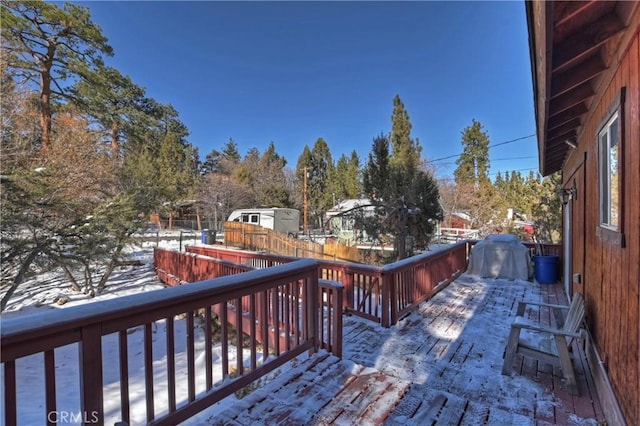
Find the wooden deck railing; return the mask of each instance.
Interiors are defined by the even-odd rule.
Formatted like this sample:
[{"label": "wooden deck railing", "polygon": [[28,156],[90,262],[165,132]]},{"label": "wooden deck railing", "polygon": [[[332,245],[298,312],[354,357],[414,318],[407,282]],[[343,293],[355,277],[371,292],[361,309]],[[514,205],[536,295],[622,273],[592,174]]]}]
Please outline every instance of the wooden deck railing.
[{"label": "wooden deck railing", "polygon": [[[340,356],[342,349],[342,312],[358,315],[389,327],[416,306],[436,293],[465,270],[472,240],[452,245],[446,249],[417,256],[382,267],[343,262],[291,258],[212,247],[188,247],[201,254],[155,250],[159,276],[175,287],[27,317],[3,320],[1,331],[1,359],[4,369],[4,425],[19,424],[20,404],[33,404],[32,400],[17,400],[18,366],[22,358],[35,354],[42,356],[44,368],[43,423],[55,423],[50,415],[68,407],[58,407],[56,401],[56,351],[67,345],[76,345],[79,353],[77,363],[80,381],[77,389],[64,389],[77,394],[82,415],[98,423],[130,422],[133,402],[144,404],[147,424],[174,424],[186,419],[302,353],[324,348]],[[129,387],[129,377],[139,372],[129,364],[129,352],[143,353],[144,396],[133,394]],[[116,348],[117,373],[103,369],[106,344],[109,340]],[[181,396],[177,390],[179,359],[186,367],[187,393]],[[166,357],[155,357],[153,347],[159,332],[164,336]],[[119,405],[105,409],[107,376]],[[129,334],[138,329],[142,331],[142,343],[132,346]],[[164,411],[159,410],[156,403],[158,391],[168,404]],[[545,253],[561,255],[559,247],[546,245]],[[156,370],[163,367],[163,383],[159,383]],[[184,337],[178,337],[177,324],[186,329]],[[214,364],[214,346],[221,359]],[[270,267],[268,272],[251,269]],[[178,285],[189,281],[198,281],[188,285]],[[204,278],[225,275],[213,280]]]},{"label": "wooden deck railing", "polygon": [[[74,344],[78,347],[77,368],[81,379],[77,388],[64,389],[65,392],[78,394],[80,417],[99,424],[122,422],[131,423],[131,404],[144,404],[147,424],[175,424],[242,388],[263,375],[306,351],[316,351],[320,346],[320,337],[341,328],[338,318],[340,293],[331,283],[318,283],[316,261],[307,259],[272,268],[267,276],[262,270],[189,284],[26,317],[3,320],[1,361],[4,368],[4,425],[20,424],[20,406],[33,407],[34,401],[29,397],[17,400],[17,390],[21,359],[35,353],[43,356],[45,397],[41,423],[54,423],[55,415],[70,407],[58,407],[56,400],[56,351],[64,346]],[[249,347],[243,349],[243,335],[240,329],[229,326],[223,307],[229,304],[242,305],[247,300],[247,312],[235,311],[237,324],[246,316],[253,325],[249,333]],[[129,389],[129,377],[138,374],[144,376],[144,397]],[[287,344],[282,345],[279,338],[268,344],[257,345],[257,336],[268,336],[271,329],[279,330]],[[129,353],[143,352],[143,373],[129,365]],[[165,341],[166,357],[154,355],[154,347],[161,333]],[[142,346],[132,347],[130,333],[139,329],[143,333]],[[115,359],[104,359],[108,340],[117,348]],[[176,383],[180,379],[186,374],[186,394],[179,395]],[[115,393],[109,397],[109,408],[105,408],[104,396],[108,386],[112,392],[115,384]],[[167,409],[161,412],[154,400],[168,401]],[[184,341],[178,338],[177,326],[185,326]],[[334,310],[319,309],[318,295],[324,306],[332,306]],[[336,336],[329,344],[335,349],[340,346]],[[178,371],[178,365],[186,365],[186,371]],[[214,312],[220,312],[219,321],[215,321]],[[318,326],[328,316],[325,327]],[[110,407],[118,399],[118,408]]]},{"label": "wooden deck railing", "polygon": [[[265,267],[275,266],[299,260],[294,258],[278,259],[251,252],[208,247],[188,246],[187,253],[174,250],[154,249],[154,264],[159,278],[165,283],[172,286],[198,282],[203,280],[241,273],[259,268],[249,265],[267,265]],[[271,327],[268,335],[256,335],[257,343],[289,349],[291,343],[285,336],[291,335],[290,331],[299,329],[302,320],[300,306],[303,302],[302,287],[291,284],[278,289],[281,293],[282,303],[270,305],[263,316],[263,306],[256,306],[258,316],[253,320],[248,314],[252,308],[250,297],[246,296],[241,299],[239,304],[234,301],[227,302],[225,313],[218,307],[214,307],[214,313],[220,318],[224,317],[234,328],[239,326],[245,334],[250,335],[256,321],[260,325],[265,317],[273,321],[273,314],[277,313],[286,320],[280,324],[280,329]],[[342,327],[336,327],[334,323],[341,321],[343,292],[343,286],[338,283],[333,283],[327,278],[319,280],[318,303],[322,303],[319,327],[319,347],[341,357]],[[221,258],[234,260],[222,260]]]},{"label": "wooden deck railing", "polygon": [[193,253],[211,257],[232,262],[238,264],[248,265],[257,269],[262,269],[291,262],[293,262],[300,258],[280,255],[267,254],[250,251],[224,248],[223,246],[212,245],[202,246],[196,246],[186,245],[185,250],[190,253]]},{"label": "wooden deck railing", "polygon": [[[385,283],[389,288],[390,318],[387,324],[395,324],[403,316],[423,302],[431,297],[459,276],[467,269],[469,247],[466,241],[452,245],[445,250],[429,253],[429,252],[383,267],[382,271]],[[383,317],[383,326],[386,322]]]},{"label": "wooden deck railing", "polygon": [[[340,282],[344,287],[343,308],[345,312],[378,322],[387,327],[395,324],[400,317],[434,294],[464,271],[467,265],[469,242],[463,241],[438,252],[430,252],[382,267],[337,261],[318,261],[318,278]],[[266,266],[291,262],[296,258],[229,249],[216,246],[186,246],[187,251],[240,263]]]}]

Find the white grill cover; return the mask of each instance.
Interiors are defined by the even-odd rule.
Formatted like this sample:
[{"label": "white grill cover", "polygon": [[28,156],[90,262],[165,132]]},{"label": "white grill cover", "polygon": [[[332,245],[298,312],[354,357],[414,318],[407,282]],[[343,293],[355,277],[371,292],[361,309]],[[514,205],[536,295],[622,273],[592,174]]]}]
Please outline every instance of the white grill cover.
[{"label": "white grill cover", "polygon": [[529,280],[533,275],[533,266],[530,259],[529,250],[518,240],[517,236],[509,234],[496,234],[488,236],[473,247],[469,256],[469,262],[467,273],[481,277]]}]

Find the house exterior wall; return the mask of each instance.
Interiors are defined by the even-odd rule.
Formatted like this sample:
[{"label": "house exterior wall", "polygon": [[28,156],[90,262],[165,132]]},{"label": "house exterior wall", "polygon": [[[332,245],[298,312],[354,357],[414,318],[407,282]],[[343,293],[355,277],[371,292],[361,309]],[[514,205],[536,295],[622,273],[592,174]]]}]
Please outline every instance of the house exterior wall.
[{"label": "house exterior wall", "polygon": [[[572,290],[585,294],[587,318],[593,344],[627,424],[640,424],[640,68],[640,35],[637,15],[628,31],[634,34],[620,56],[614,60],[612,72],[606,76],[593,100],[592,112],[578,137],[578,147],[571,152],[563,168],[564,188],[577,187],[578,197],[571,201],[572,229],[572,274],[580,274],[580,279],[573,279]],[[608,237],[600,229],[599,206],[598,147],[597,136],[604,119],[622,88],[625,88],[622,157],[622,202],[624,243]]]}]

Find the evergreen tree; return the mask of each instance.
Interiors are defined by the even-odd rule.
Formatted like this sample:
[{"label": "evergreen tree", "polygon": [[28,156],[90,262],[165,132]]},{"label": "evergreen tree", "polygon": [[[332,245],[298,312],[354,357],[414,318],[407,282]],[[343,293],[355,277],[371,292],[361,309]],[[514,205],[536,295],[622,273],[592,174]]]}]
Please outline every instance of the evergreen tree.
[{"label": "evergreen tree", "polygon": [[[2,258],[3,276],[11,277],[12,285],[1,301],[3,308],[17,286],[37,267],[38,272],[61,267],[75,290],[92,294],[102,290],[120,258],[124,245],[133,241],[131,236],[146,224],[146,218],[153,206],[153,185],[156,175],[143,182],[136,180],[133,171],[142,172],[145,163],[136,163],[136,167],[121,174],[105,151],[96,148],[101,144],[100,135],[90,130],[87,122],[72,112],[56,115],[54,126],[64,131],[57,132],[52,141],[52,149],[44,166],[39,157],[23,158],[2,181]],[[98,282],[93,282],[97,271],[100,275]]]},{"label": "evergreen tree", "polygon": [[222,153],[214,148],[210,153],[206,155],[201,171],[203,175],[210,173],[221,173],[221,165],[220,167],[222,157]]},{"label": "evergreen tree", "polygon": [[286,185],[284,170],[286,164],[286,160],[276,152],[274,141],[272,141],[261,157],[259,162],[259,166],[261,186],[261,204],[274,207],[290,207],[289,201],[290,195]]},{"label": "evergreen tree", "polygon": [[374,139],[368,162],[363,172],[363,188],[376,207],[377,215],[364,219],[362,224],[369,236],[382,240],[388,235],[392,235],[397,259],[405,258],[410,252],[410,237],[423,248],[428,244],[436,224],[443,217],[439,201],[439,191],[435,180],[420,161],[421,145],[410,136],[411,126],[408,115],[398,96],[394,97],[394,112],[392,116],[392,130],[390,134],[391,141],[382,135]]},{"label": "evergreen tree", "polygon": [[226,160],[238,164],[241,160],[241,156],[237,149],[237,144],[231,137],[228,142],[223,146],[222,154]]},{"label": "evergreen tree", "polygon": [[223,147],[221,151],[215,149],[206,155],[205,161],[202,168],[202,174],[211,173],[221,173],[228,176],[232,175],[235,169],[241,161],[241,157],[237,149],[237,144],[231,137]]},{"label": "evergreen tree", "polygon": [[391,175],[391,171],[389,147],[389,141],[384,135],[380,135],[374,139],[371,152],[369,153],[368,162],[363,172],[363,186],[364,192],[374,199],[383,200],[391,198],[391,189],[389,184]]},{"label": "evergreen tree", "polygon": [[414,140],[410,135],[412,127],[408,113],[398,94],[396,94],[393,100],[392,128],[390,138],[390,143],[392,147],[391,165],[394,167],[402,167],[407,170],[407,174],[411,175],[417,171],[420,164],[420,159],[422,148],[417,139]]},{"label": "evergreen tree", "polygon": [[495,179],[494,184],[495,187],[500,191],[504,190],[505,186],[505,183],[503,178],[501,172],[498,172]]},{"label": "evergreen tree", "polygon": [[[330,150],[326,141],[319,137],[311,150],[306,146],[298,160],[297,171],[300,192],[306,199],[307,204],[308,224],[314,227],[319,228],[323,227],[325,212],[332,206],[333,198],[331,191],[331,177],[334,173],[334,166]],[[301,204],[303,204],[303,210],[305,200],[303,199]]]},{"label": "evergreen tree", "polygon": [[457,184],[472,184],[476,189],[484,185],[489,182],[488,173],[490,166],[488,150],[489,144],[489,139],[481,123],[473,119],[471,126],[466,127],[462,133],[462,138],[463,152],[456,161],[457,167],[453,174]]},{"label": "evergreen tree", "polygon": [[453,174],[459,194],[459,209],[471,215],[471,227],[481,230],[481,233],[488,233],[501,226],[506,218],[506,209],[503,197],[495,188],[488,177],[489,167],[489,158],[488,149],[490,141],[481,123],[473,119],[471,125],[465,128],[462,135],[463,152],[456,161],[457,167]]},{"label": "evergreen tree", "polygon": [[91,21],[89,10],[85,7],[67,2],[61,8],[56,5],[42,1],[11,1],[3,0],[1,4],[0,20],[3,22],[0,28],[3,41],[2,47],[7,53],[6,58],[9,68],[14,69],[19,76],[39,88],[41,137],[41,148],[45,153],[50,149],[52,125],[53,107],[56,102],[69,96],[66,82],[85,76],[90,69],[101,66],[103,55],[112,55],[112,49],[107,43],[107,39],[97,25]]},{"label": "evergreen tree", "polygon": [[562,185],[562,176],[560,172],[557,172],[544,178],[538,185],[537,195],[539,200],[534,206],[532,210],[533,220],[535,224],[535,232],[538,239],[541,243],[556,243],[561,240],[562,218],[562,204],[558,192]]},{"label": "evergreen tree", "polygon": [[360,178],[360,161],[357,154],[354,150],[349,158],[343,154],[338,160],[336,164],[334,177],[332,179],[332,193],[336,201],[346,199],[354,199],[359,198],[362,192],[362,186]]},{"label": "evergreen tree", "polygon": [[106,141],[110,144],[111,157],[118,160],[122,157],[121,145],[126,141],[128,134],[135,134],[134,127],[149,124],[143,105],[145,98],[145,90],[136,84],[127,76],[123,76],[120,72],[113,68],[100,66],[94,71],[85,72],[85,78],[78,81],[70,90],[73,103],[95,119],[102,128]]}]

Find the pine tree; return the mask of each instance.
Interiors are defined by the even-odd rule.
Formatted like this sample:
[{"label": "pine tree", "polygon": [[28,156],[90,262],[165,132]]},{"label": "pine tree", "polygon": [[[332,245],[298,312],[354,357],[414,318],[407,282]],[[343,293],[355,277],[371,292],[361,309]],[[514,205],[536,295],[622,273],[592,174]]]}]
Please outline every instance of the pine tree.
[{"label": "pine tree", "polygon": [[462,133],[462,138],[463,152],[456,161],[457,167],[453,174],[457,184],[471,184],[476,189],[490,181],[489,180],[488,173],[490,166],[488,150],[489,144],[489,139],[481,123],[473,119],[471,126],[466,127]]},{"label": "pine tree", "polygon": [[50,149],[52,125],[53,107],[57,100],[69,97],[67,81],[84,77],[89,70],[101,65],[103,55],[111,56],[113,52],[100,28],[91,21],[89,10],[85,7],[65,2],[62,8],[54,4],[38,1],[9,1],[3,0],[0,8],[1,31],[3,42],[2,48],[6,49],[9,68],[15,69],[24,79],[39,88],[41,137],[41,147],[44,153]]},{"label": "pine tree", "polygon": [[222,153],[226,160],[235,163],[239,163],[241,160],[241,156],[237,149],[237,144],[231,137],[223,148]]},{"label": "pine tree", "polygon": [[[368,161],[363,172],[363,188],[376,207],[377,215],[365,219],[363,225],[369,236],[380,239],[387,235],[392,235],[397,259],[405,258],[408,254],[410,237],[422,247],[426,247],[433,233],[436,222],[443,217],[439,201],[439,190],[432,175],[420,161],[421,145],[410,136],[411,125],[408,114],[398,95],[394,99],[394,112],[392,116],[392,129],[389,139],[382,135],[374,139]],[[390,155],[390,146],[394,151]]]},{"label": "pine tree", "polygon": [[150,121],[143,107],[145,100],[145,90],[136,84],[128,77],[123,75],[117,70],[113,68],[100,66],[96,70],[85,72],[84,78],[78,81],[69,91],[73,103],[92,117],[102,126],[106,141],[109,141],[111,154],[113,160],[120,160],[123,154],[121,147],[129,135],[135,134],[134,127]]},{"label": "pine tree", "polygon": [[396,94],[393,100],[392,128],[390,136],[390,143],[392,147],[391,163],[392,167],[403,167],[409,176],[416,172],[420,163],[420,159],[422,148],[417,140],[411,139],[411,131],[412,127],[408,113],[400,98],[400,96]]},{"label": "pine tree", "polygon": [[390,145],[388,140],[384,135],[380,135],[373,140],[371,153],[369,153],[368,162],[363,172],[363,189],[365,193],[372,198],[378,200],[388,200],[392,196],[391,189],[389,184],[391,176],[391,171],[389,147]]},{"label": "pine tree", "polygon": [[538,196],[538,201],[533,208],[533,219],[535,223],[535,232],[538,239],[541,243],[556,243],[561,239],[562,219],[562,205],[557,191],[562,187],[562,176],[560,172],[557,172],[544,178],[540,184],[537,192]]},{"label": "pine tree", "polygon": [[306,149],[303,153],[298,162],[298,175],[300,179],[302,194],[304,191],[304,180],[306,172],[306,191],[309,219],[309,223],[318,228],[322,228],[324,224],[324,217],[325,213],[332,205],[333,199],[330,184],[330,180],[334,173],[334,166],[330,150],[326,141],[322,138],[318,138],[311,150]]},{"label": "pine tree", "polygon": [[342,153],[336,164],[335,173],[331,181],[332,193],[336,201],[346,199],[352,199],[359,198],[362,192],[362,186],[360,178],[360,162],[357,154],[354,150],[349,158]]},{"label": "pine tree", "polygon": [[459,194],[459,209],[469,214],[472,221],[471,226],[479,230],[483,233],[487,233],[495,227],[501,227],[506,217],[506,209],[503,198],[493,185],[488,176],[490,166],[488,148],[490,143],[489,138],[483,128],[482,124],[474,119],[471,125],[465,128],[462,133],[461,142],[463,146],[463,152],[456,161],[457,167],[453,174]]}]

